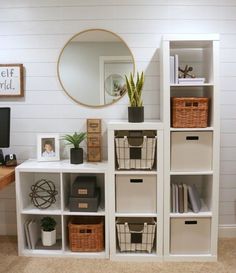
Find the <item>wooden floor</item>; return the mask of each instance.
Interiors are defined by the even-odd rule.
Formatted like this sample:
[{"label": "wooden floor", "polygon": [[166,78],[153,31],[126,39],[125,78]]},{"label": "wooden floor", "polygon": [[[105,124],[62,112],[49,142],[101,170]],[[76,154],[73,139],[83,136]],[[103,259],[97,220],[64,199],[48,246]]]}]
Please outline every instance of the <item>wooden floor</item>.
[{"label": "wooden floor", "polygon": [[21,257],[17,256],[17,246],[16,237],[12,237],[0,236],[0,272],[9,273],[96,273],[94,272],[103,273],[201,273],[236,273],[236,238],[232,239],[221,239],[219,243],[219,258],[218,262],[206,263],[187,263],[165,262],[154,263],[114,262],[107,260],[97,260],[69,258],[39,258]]}]

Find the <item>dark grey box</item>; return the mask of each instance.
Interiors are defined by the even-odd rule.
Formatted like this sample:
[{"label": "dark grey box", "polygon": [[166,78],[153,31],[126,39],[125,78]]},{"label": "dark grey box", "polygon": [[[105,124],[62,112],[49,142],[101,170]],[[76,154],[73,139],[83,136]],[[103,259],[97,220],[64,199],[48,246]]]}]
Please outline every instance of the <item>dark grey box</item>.
[{"label": "dark grey box", "polygon": [[70,211],[75,212],[97,212],[99,204],[99,199],[100,201],[99,195],[99,191],[96,191],[96,193],[95,197],[74,197],[70,197],[69,200],[69,207]]},{"label": "dark grey box", "polygon": [[76,197],[87,197],[85,198],[91,197],[95,197],[96,183],[96,177],[94,176],[78,176],[73,183],[71,189],[71,196]]}]

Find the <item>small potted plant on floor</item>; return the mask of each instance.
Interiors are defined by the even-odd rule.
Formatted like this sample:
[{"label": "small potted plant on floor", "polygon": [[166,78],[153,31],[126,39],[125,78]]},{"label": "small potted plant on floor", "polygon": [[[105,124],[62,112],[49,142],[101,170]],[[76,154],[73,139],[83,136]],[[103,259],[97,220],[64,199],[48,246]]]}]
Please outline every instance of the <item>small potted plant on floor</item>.
[{"label": "small potted plant on floor", "polygon": [[131,72],[129,79],[125,75],[127,88],[130,104],[128,108],[128,121],[131,122],[143,122],[144,120],[144,110],[142,98],[142,90],[144,82],[144,73],[142,72],[140,76],[138,72],[137,71],[137,75],[136,84],[133,77],[133,75]]},{"label": "small potted plant on floor", "polygon": [[72,135],[70,135],[68,134],[63,137],[63,141],[64,140],[68,142],[67,144],[69,145],[73,145],[74,147],[70,149],[70,160],[71,164],[82,164],[83,162],[83,150],[84,149],[80,148],[80,143],[84,140],[85,140],[87,135],[85,132],[77,133],[76,132]]},{"label": "small potted plant on floor", "polygon": [[43,246],[51,246],[55,244],[56,242],[56,231],[55,226],[56,228],[56,222],[53,218],[48,216],[41,219],[41,232],[42,242]]}]

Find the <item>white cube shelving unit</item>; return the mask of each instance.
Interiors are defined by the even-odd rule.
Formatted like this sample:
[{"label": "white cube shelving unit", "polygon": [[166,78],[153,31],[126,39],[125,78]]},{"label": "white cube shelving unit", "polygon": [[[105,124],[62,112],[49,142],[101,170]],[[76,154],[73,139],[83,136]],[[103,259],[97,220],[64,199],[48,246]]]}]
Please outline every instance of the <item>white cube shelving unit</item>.
[{"label": "white cube shelving unit", "polygon": [[[164,260],[181,261],[215,261],[217,257],[218,225],[218,206],[219,184],[219,97],[219,37],[217,34],[189,35],[164,35],[162,43],[161,54],[161,62],[162,104],[163,108],[162,115],[162,120],[164,124],[164,224],[165,228],[164,233]],[[210,99],[209,112],[208,128],[175,128],[171,127],[171,111],[170,102],[172,97],[207,97]],[[187,213],[175,213],[171,212],[170,204],[171,202],[170,197],[171,183],[178,183],[195,184],[201,196],[202,207],[200,213],[194,213],[190,211]],[[206,79],[205,83],[201,84],[187,84],[170,83],[170,56],[176,54],[179,56],[179,63],[182,68],[186,65],[190,65],[194,67],[195,74]],[[192,144],[186,146],[182,140],[185,135],[201,135],[202,145]],[[199,240],[202,234],[205,240]],[[203,158],[201,163],[201,153]],[[193,157],[196,152],[196,158]]]},{"label": "white cube shelving unit", "polygon": [[[18,246],[18,251],[19,255],[30,256],[69,256],[83,258],[109,258],[109,231],[108,224],[107,171],[107,163],[86,163],[78,165],[69,164],[68,160],[53,162],[38,162],[35,160],[29,160],[16,167],[16,189],[17,211],[17,224]],[[71,217],[84,217],[102,217],[104,221],[104,226],[105,234],[104,239],[105,243],[104,247],[104,251],[98,252],[72,252],[69,248],[68,219]],[[68,207],[70,191],[71,186],[77,175],[84,176],[82,175],[96,176],[97,181],[97,185],[100,189],[101,195],[100,205],[97,212],[71,212]],[[32,218],[38,220],[45,216],[51,216],[56,220],[57,224],[56,228],[57,232],[57,243],[55,247],[50,248],[44,247],[40,244],[34,249],[28,249],[24,226],[25,220]],[[40,209],[34,206],[29,195],[31,191],[31,186],[41,179],[46,179],[54,182],[58,194],[56,197],[56,201],[53,205],[46,209]]]},{"label": "white cube shelving unit", "polygon": [[[161,120],[146,121],[142,123],[130,123],[126,121],[111,121],[108,125],[108,162],[94,163],[86,163],[78,165],[71,165],[67,160],[55,162],[38,162],[34,160],[29,160],[20,165],[16,169],[17,230],[18,234],[18,247],[19,255],[32,256],[69,256],[83,258],[109,258],[113,260],[134,261],[217,261],[218,225],[219,179],[219,151],[220,147],[219,134],[219,36],[214,34],[196,35],[165,35],[162,42],[161,55],[161,116]],[[155,131],[157,142],[153,169],[117,169],[115,138],[117,131]],[[82,217],[82,216],[103,217],[105,225],[105,248],[103,252],[71,252],[69,248],[68,233],[68,220],[71,216]],[[120,251],[116,226],[117,218],[126,219],[155,220],[156,224],[154,246],[151,253],[143,251]],[[187,97],[208,97],[210,101],[208,127],[204,128],[172,128],[171,123],[171,111],[170,102],[172,97]],[[97,212],[71,212],[68,207],[68,202],[71,184],[77,175],[95,175],[101,190],[101,199],[100,206]],[[46,249],[41,247],[32,250],[27,247],[27,240],[25,235],[24,224],[27,219],[32,218],[39,219],[46,215],[54,216],[57,222],[57,232],[58,240],[56,248]],[[184,213],[171,212],[171,183],[180,184],[195,185],[201,197],[201,209],[197,214],[190,210]],[[36,208],[31,202],[29,195],[31,186],[41,178],[52,180],[58,193],[56,202],[50,207],[44,210]],[[178,54],[180,66],[192,65],[196,74],[207,79],[203,84],[186,84],[170,83],[170,55]],[[186,136],[201,138],[201,147],[192,143],[185,143]],[[142,181],[142,185],[132,188],[131,180]]]},{"label": "white cube shelving unit", "polygon": [[[110,211],[109,216],[110,227],[109,225],[110,243],[110,258],[113,260],[136,261],[161,261],[163,257],[163,173],[163,124],[159,121],[155,121],[139,123],[130,123],[126,121],[115,121],[108,124],[108,144],[109,180],[109,207]],[[116,163],[115,140],[115,133],[122,130],[129,131],[152,130],[156,132],[157,143],[155,152],[156,157],[153,169],[149,170],[143,169],[144,170],[136,169],[118,170]],[[116,220],[119,216],[124,219],[135,218],[154,218],[157,224],[156,227],[155,238],[153,251],[151,253],[135,251],[127,252],[120,252],[117,236],[116,225]],[[136,187],[133,192],[131,187],[129,191],[125,196],[119,196],[122,192],[123,185],[117,185],[117,183],[126,183],[129,178],[143,179],[143,183],[147,188],[149,183],[154,192],[151,196],[148,189],[142,191],[141,187]],[[140,201],[144,203],[146,199],[148,204],[143,204],[143,206],[137,205],[136,210],[133,205]],[[122,205],[116,206],[117,198],[124,202]]]}]

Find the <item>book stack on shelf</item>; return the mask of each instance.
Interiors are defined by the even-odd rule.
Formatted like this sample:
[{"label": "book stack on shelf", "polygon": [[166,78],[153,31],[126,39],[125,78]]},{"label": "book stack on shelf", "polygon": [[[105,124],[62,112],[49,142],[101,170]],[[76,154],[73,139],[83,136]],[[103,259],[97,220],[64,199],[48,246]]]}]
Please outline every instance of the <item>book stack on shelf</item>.
[{"label": "book stack on shelf", "polygon": [[204,84],[205,82],[205,78],[179,78],[178,80],[178,84],[185,85],[185,84],[187,85],[191,84],[192,85],[197,85]]},{"label": "book stack on shelf", "polygon": [[198,213],[201,209],[201,200],[197,189],[195,185],[196,184],[191,185],[181,184],[176,184],[172,183],[171,186],[171,212],[174,213],[187,213],[189,208],[195,213]]}]

